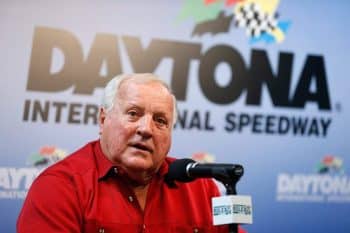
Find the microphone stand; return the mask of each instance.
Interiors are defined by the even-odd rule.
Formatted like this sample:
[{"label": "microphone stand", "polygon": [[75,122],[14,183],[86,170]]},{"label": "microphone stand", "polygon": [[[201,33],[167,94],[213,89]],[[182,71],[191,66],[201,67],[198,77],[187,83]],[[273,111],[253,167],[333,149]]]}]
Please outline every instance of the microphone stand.
[{"label": "microphone stand", "polygon": [[[243,167],[240,167],[235,170],[234,174],[232,174],[228,173],[225,169],[221,170],[216,170],[213,175],[214,178],[219,181],[225,186],[227,195],[237,195],[236,186],[236,185],[240,178],[243,174]],[[230,223],[232,224],[228,224],[229,229],[229,233],[238,233],[238,224],[236,223]]]},{"label": "microphone stand", "polygon": [[[230,183],[225,183],[223,182],[224,185],[226,189],[226,194],[229,195],[237,195],[236,188],[236,183],[239,181],[237,180],[234,181]],[[234,223],[229,223],[231,224],[228,224],[229,229],[229,233],[238,233],[238,224]]]}]

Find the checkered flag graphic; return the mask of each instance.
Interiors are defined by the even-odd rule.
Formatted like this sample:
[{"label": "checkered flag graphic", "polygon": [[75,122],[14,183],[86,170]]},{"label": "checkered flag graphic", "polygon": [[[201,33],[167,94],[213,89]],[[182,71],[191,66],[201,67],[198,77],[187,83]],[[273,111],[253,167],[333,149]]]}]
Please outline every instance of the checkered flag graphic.
[{"label": "checkered flag graphic", "polygon": [[234,17],[235,21],[235,25],[238,27],[245,28],[248,36],[253,37],[259,37],[263,33],[270,33],[276,28],[278,15],[277,14],[273,15],[268,15],[270,14],[265,13],[261,10],[259,5],[255,3],[250,3],[243,5],[239,8]]}]

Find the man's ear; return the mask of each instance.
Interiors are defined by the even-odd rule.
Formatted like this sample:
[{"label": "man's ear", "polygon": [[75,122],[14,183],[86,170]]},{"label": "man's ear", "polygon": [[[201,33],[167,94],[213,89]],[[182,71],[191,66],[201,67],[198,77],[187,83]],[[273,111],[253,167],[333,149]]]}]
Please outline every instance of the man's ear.
[{"label": "man's ear", "polygon": [[99,133],[101,136],[103,129],[103,127],[106,116],[106,112],[105,108],[101,107],[100,106],[99,113],[99,120],[98,118],[99,125]]}]

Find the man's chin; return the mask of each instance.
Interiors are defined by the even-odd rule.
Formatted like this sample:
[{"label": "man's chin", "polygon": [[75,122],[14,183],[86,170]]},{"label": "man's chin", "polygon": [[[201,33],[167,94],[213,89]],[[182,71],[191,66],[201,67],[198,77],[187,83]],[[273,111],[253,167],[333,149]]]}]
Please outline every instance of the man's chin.
[{"label": "man's chin", "polygon": [[127,169],[131,170],[129,171],[140,172],[145,172],[151,170],[152,170],[153,166],[154,166],[153,162],[145,158],[139,157],[135,158],[131,159],[133,160],[126,161],[126,163],[124,163]]}]

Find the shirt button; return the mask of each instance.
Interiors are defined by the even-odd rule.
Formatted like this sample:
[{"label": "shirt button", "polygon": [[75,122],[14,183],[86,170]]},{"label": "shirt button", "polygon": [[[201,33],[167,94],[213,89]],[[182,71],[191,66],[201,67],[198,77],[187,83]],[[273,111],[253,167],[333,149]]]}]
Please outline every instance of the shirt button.
[{"label": "shirt button", "polygon": [[133,198],[134,197],[130,196],[128,198],[130,202],[133,202]]},{"label": "shirt button", "polygon": [[194,233],[198,233],[200,231],[196,228],[194,228],[193,231]]},{"label": "shirt button", "polygon": [[105,232],[104,228],[100,228],[99,231],[99,233],[105,233]]},{"label": "shirt button", "polygon": [[115,167],[114,169],[114,173],[117,174],[118,174],[118,168]]}]

